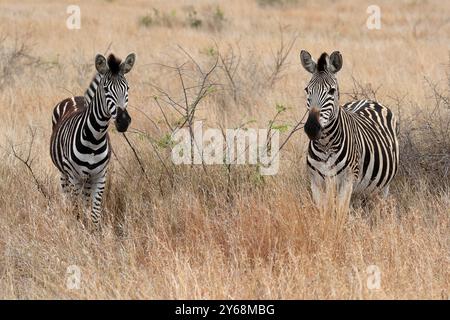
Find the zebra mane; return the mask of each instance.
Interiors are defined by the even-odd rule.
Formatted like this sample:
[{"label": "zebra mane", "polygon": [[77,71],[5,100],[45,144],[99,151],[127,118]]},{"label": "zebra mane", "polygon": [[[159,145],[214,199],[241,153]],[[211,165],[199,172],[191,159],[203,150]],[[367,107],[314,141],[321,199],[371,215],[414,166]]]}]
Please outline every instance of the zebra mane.
[{"label": "zebra mane", "polygon": [[328,55],[325,51],[324,54],[323,52],[318,60],[317,65],[317,70],[318,72],[325,71],[325,72],[328,71]]},{"label": "zebra mane", "polygon": [[99,82],[100,84],[101,77],[102,77],[100,73],[96,73],[84,95],[86,101],[88,106],[90,104],[94,96],[97,89]]},{"label": "zebra mane", "polygon": [[107,61],[109,69],[111,72],[111,73],[115,75],[119,73],[120,71],[121,59],[118,58],[113,55],[115,54],[110,54],[108,57]]}]

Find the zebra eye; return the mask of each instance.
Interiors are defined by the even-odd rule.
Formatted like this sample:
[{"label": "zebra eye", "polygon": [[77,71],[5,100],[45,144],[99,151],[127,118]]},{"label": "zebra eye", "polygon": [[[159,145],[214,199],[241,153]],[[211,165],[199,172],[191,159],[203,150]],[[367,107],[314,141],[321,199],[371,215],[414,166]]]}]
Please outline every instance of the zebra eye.
[{"label": "zebra eye", "polygon": [[336,90],[335,88],[330,88],[328,93],[331,95],[334,95]]},{"label": "zebra eye", "polygon": [[307,94],[308,92],[308,87],[305,87],[304,90]]}]

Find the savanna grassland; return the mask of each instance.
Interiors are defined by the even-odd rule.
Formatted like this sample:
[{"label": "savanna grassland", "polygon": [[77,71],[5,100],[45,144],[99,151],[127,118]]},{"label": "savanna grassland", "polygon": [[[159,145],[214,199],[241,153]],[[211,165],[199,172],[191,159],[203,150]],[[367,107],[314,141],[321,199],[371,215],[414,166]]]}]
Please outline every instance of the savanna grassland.
[{"label": "savanna grassland", "polygon": [[[142,298],[179,299],[187,298],[236,299],[449,299],[450,217],[450,89],[449,85],[450,3],[446,1],[305,1],[301,0],[157,1],[79,1],[82,28],[73,31],[66,27],[68,1],[17,1],[0,0],[0,297],[16,299]],[[196,109],[190,120],[202,120],[206,128],[271,128],[279,131],[282,143],[306,111],[304,89],[310,77],[300,64],[299,50],[306,49],[316,58],[324,51],[340,50],[345,64],[338,75],[342,104],[352,99],[369,97],[390,106],[400,120],[401,166],[387,199],[377,199],[358,205],[356,200],[349,210],[336,210],[332,197],[320,211],[312,205],[306,169],[307,138],[302,129],[294,133],[282,149],[278,175],[261,177],[255,165],[226,166],[176,165],[172,164],[170,133],[187,118],[175,111],[174,102]],[[94,55],[113,52],[123,59],[130,51],[137,54],[136,66],[127,76],[130,85],[129,112],[133,120],[126,137],[110,128],[113,151],[101,233],[88,231],[76,217],[74,205],[63,201],[59,186],[59,175],[50,158],[51,112],[56,103],[72,95],[83,95],[94,73]],[[381,8],[381,30],[368,30],[366,8],[373,3]],[[66,285],[73,269],[68,266],[77,266],[82,274],[79,290]],[[380,272],[380,287],[371,287],[373,264]]]}]

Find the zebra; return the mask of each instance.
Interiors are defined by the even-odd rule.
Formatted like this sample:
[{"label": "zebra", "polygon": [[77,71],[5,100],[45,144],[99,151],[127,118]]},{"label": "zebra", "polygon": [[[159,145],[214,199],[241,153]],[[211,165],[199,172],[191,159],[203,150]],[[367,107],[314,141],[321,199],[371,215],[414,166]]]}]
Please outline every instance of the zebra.
[{"label": "zebra", "polygon": [[398,127],[396,118],[390,109],[375,101],[369,100],[352,101],[339,107],[339,100],[340,94],[336,74],[342,68],[343,60],[339,51],[334,51],[330,56],[325,52],[320,56],[316,63],[307,51],[302,50],[300,54],[301,65],[313,75],[305,89],[307,98],[306,103],[308,111],[308,117],[303,129],[310,140],[308,145],[307,166],[311,180],[311,190],[314,202],[319,207],[323,202],[324,191],[331,180],[335,183],[339,204],[343,204],[350,199],[351,194],[369,195],[381,192],[385,198],[389,192],[389,185],[396,174],[399,162]]},{"label": "zebra", "polygon": [[95,226],[98,226],[101,213],[102,196],[105,188],[107,168],[111,153],[110,141],[107,131],[110,119],[114,119],[117,131],[126,132],[132,120],[127,111],[128,95],[129,86],[125,76],[133,67],[137,56],[131,52],[123,62],[111,53],[107,60],[102,54],[97,54],[95,58],[95,67],[97,72],[84,96],[77,96],[65,99],[56,105],[53,111],[52,122],[52,133],[50,143],[50,154],[53,162],[61,174],[61,187],[64,194],[73,193],[78,196],[82,195],[85,201],[91,205],[91,219]]}]

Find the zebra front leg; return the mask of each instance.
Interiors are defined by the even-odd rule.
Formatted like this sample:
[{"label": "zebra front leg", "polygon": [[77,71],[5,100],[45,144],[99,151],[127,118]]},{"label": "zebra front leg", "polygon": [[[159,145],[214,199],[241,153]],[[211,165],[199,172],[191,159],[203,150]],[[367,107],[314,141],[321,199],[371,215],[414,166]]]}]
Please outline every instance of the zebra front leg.
[{"label": "zebra front leg", "polygon": [[76,216],[79,221],[80,215],[78,202],[79,200],[78,198],[81,193],[82,186],[69,176],[64,174],[62,174],[60,178],[61,187],[63,194],[63,201],[64,207],[68,206],[72,208],[72,214],[75,210]]},{"label": "zebra front leg", "polygon": [[382,191],[382,196],[385,200],[388,196],[389,194],[389,185],[387,185]]},{"label": "zebra front leg", "polygon": [[324,181],[321,177],[314,173],[311,173],[311,190],[312,198],[314,203],[317,208],[321,208],[324,204]]},{"label": "zebra front leg", "polygon": [[100,226],[99,225],[99,221],[101,217],[102,205],[102,200],[106,182],[106,173],[102,175],[102,176],[91,183],[91,205],[92,203],[91,214],[92,221],[96,227]]},{"label": "zebra front leg", "polygon": [[79,219],[82,218],[81,212],[82,213],[84,214],[85,207],[82,202],[80,207],[80,196],[82,196],[84,184],[74,179],[72,179],[71,186],[71,191],[72,201],[74,204],[74,209],[76,213],[77,220],[81,220]]},{"label": "zebra front leg", "polygon": [[350,201],[353,190],[353,177],[352,173],[347,171],[347,172],[342,175],[339,180],[340,180],[338,184],[338,200],[337,198],[339,208],[342,209],[347,210],[350,206]]},{"label": "zebra front leg", "polygon": [[70,193],[71,189],[70,187],[70,183],[68,178],[69,177],[64,174],[63,173],[60,177],[60,183],[63,194],[66,196]]},{"label": "zebra front leg", "polygon": [[64,174],[63,173],[60,177],[60,184],[63,195],[63,206],[66,207],[67,207],[67,203],[69,200],[71,205],[72,203],[72,199],[70,199],[71,195],[71,187],[68,176]]},{"label": "zebra front leg", "polygon": [[60,184],[63,196],[62,197],[62,203],[64,208],[70,207],[74,204],[73,199],[72,189],[73,189],[69,181],[69,179],[67,175],[63,174],[60,177]]}]

